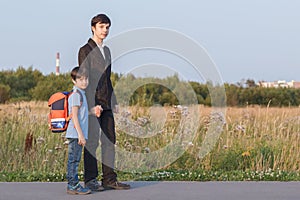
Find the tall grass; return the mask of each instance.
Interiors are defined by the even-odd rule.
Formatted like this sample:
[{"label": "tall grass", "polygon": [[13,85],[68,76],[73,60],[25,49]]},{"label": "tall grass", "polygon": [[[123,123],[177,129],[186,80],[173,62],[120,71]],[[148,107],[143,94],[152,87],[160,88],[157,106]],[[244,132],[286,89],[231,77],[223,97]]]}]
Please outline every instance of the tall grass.
[{"label": "tall grass", "polygon": [[[227,108],[222,134],[211,152],[200,160],[199,155],[200,148],[206,134],[211,116],[211,108],[198,105],[198,113],[194,113],[189,110],[185,113],[175,107],[164,107],[164,117],[157,115],[156,110],[150,110],[145,107],[132,107],[124,108],[120,113],[116,114],[117,146],[125,151],[143,154],[154,152],[166,146],[178,137],[187,150],[184,154],[167,165],[159,166],[165,169],[188,170],[214,170],[231,171],[238,170],[263,171],[267,170],[300,171],[300,108],[293,107],[279,108],[263,107],[257,106],[242,108]],[[4,105],[0,105],[0,135],[1,139],[0,154],[0,172],[50,172],[64,174],[66,170],[67,148],[65,141],[64,134],[55,134],[48,131],[47,120],[48,108],[46,102],[32,102]],[[136,169],[140,166],[144,168],[147,163],[137,163],[133,164]],[[199,114],[197,121],[190,120],[192,115]],[[127,165],[125,158],[115,162],[124,162],[123,165]],[[168,158],[161,158],[159,154],[157,159],[163,161]],[[196,135],[191,140],[190,134]],[[81,172],[83,168],[82,162],[80,168]]]},{"label": "tall grass", "polygon": [[64,146],[64,138],[59,134],[53,134],[48,130],[47,119],[48,108],[46,103],[42,102],[32,102],[30,103],[20,103],[5,105],[1,105],[0,109],[0,129],[2,144],[0,150],[0,155],[1,159],[0,161],[1,171],[11,172],[12,171],[26,171],[35,172],[40,171],[44,172],[55,171],[63,171],[65,167],[66,148]]}]

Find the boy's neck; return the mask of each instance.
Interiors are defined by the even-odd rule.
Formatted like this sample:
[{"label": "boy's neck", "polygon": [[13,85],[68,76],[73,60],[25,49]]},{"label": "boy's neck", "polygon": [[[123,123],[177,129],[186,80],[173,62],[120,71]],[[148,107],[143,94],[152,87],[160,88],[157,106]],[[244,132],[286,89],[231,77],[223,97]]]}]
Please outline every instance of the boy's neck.
[{"label": "boy's neck", "polygon": [[102,45],[103,42],[104,41],[94,36],[92,38],[97,45]]}]

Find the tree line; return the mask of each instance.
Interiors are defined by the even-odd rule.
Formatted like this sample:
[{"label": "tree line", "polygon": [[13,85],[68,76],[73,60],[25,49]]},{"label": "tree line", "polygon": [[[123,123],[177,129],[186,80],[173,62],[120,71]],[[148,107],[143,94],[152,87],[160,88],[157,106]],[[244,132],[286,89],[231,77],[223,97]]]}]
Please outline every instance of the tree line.
[{"label": "tree line", "polygon": [[[177,75],[164,78],[144,78],[136,77],[130,74],[125,76],[116,73],[112,73],[111,79],[115,89],[117,100],[121,103],[132,105],[150,106],[154,104],[167,105],[190,104],[202,104],[207,106],[211,106],[211,99],[210,82],[202,83],[193,81],[189,82],[180,80]],[[0,73],[0,103],[37,100],[40,101],[47,101],[52,94],[59,91],[70,91],[73,85],[71,80],[70,73],[59,74],[58,76],[53,73],[44,75],[39,71],[30,67],[27,69],[19,67],[15,70],[2,70]],[[253,80],[248,79],[245,85],[239,84],[233,84],[225,83],[224,86],[226,97],[226,102],[227,106],[244,106],[249,105],[280,106],[300,106],[300,89],[290,88],[265,88],[257,86]]]}]

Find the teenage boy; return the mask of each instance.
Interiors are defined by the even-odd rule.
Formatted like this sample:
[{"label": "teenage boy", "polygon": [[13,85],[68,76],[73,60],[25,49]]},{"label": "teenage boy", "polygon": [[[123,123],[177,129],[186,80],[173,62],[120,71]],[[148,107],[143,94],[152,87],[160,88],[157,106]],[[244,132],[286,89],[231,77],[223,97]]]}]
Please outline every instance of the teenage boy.
[{"label": "teenage boy", "polygon": [[[117,175],[114,170],[115,154],[115,144],[116,140],[115,127],[113,112],[117,112],[115,103],[116,103],[111,80],[110,78],[111,72],[111,56],[109,48],[103,44],[103,40],[108,36],[111,23],[110,19],[104,14],[99,14],[92,18],[91,23],[92,36],[85,45],[80,48],[78,55],[79,67],[85,69],[89,72],[89,81],[90,83],[86,90],[87,94],[88,106],[101,105],[103,109],[103,111],[100,118],[89,118],[89,139],[84,149],[84,178],[85,186],[89,188],[93,191],[101,191],[105,189],[129,189],[130,185],[122,183],[117,181]],[[96,150],[99,145],[99,137],[101,142],[102,174],[102,186],[97,182],[98,172],[98,168],[96,154]],[[100,127],[102,131],[100,135]]]},{"label": "teenage boy", "polygon": [[[88,116],[89,114],[87,102],[84,89],[85,90],[88,85],[88,77],[83,71],[79,70],[79,67],[75,67],[71,72],[72,81],[74,84],[72,92],[68,99],[68,110],[71,117],[66,133],[66,137],[68,140],[68,151],[67,174],[67,181],[68,179],[67,192],[69,194],[88,194],[92,192],[89,188],[85,188],[80,185],[78,177],[78,166],[81,160],[82,148],[85,145],[88,138]],[[101,106],[96,106],[91,110],[96,116],[100,116],[101,112]]]}]

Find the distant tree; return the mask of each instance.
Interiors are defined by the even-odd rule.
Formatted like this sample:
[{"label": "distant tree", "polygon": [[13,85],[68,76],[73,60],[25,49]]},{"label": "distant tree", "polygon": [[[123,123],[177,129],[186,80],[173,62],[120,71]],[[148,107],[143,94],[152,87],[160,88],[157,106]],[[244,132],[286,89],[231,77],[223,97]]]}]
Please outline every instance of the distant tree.
[{"label": "distant tree", "polygon": [[209,94],[205,99],[205,105],[210,106],[212,105],[211,100],[211,98]]},{"label": "distant tree", "polygon": [[[197,95],[200,95],[202,99],[204,99],[209,95],[209,91],[207,85],[205,84],[201,84],[197,82],[189,82],[189,83]],[[198,100],[199,102],[199,99]]]},{"label": "distant tree", "polygon": [[198,102],[198,104],[205,104],[205,100],[201,95],[197,94],[196,94]]},{"label": "distant tree", "polygon": [[225,84],[226,97],[227,105],[230,106],[238,106],[239,104],[239,98],[240,88],[237,86],[233,84]]},{"label": "distant tree", "polygon": [[1,83],[9,86],[10,88],[10,98],[16,99],[29,100],[31,99],[29,92],[30,89],[36,86],[37,82],[43,77],[42,73],[37,70],[33,70],[32,66],[27,69],[26,69],[21,66],[19,66],[16,71],[11,70],[3,71],[1,76],[0,77],[0,81]]},{"label": "distant tree", "polygon": [[250,79],[247,79],[246,81],[246,85],[248,88],[257,87],[257,86],[254,80]]},{"label": "distant tree", "polygon": [[119,73],[113,73],[112,71],[111,75],[111,79],[113,87],[116,85],[119,80],[121,75],[117,74]]},{"label": "distant tree", "polygon": [[4,103],[9,100],[10,96],[10,87],[7,85],[0,84],[0,103]]},{"label": "distant tree", "polygon": [[71,78],[69,74],[62,74],[58,76],[52,73],[39,82],[37,86],[31,89],[30,92],[31,95],[34,100],[38,100],[47,101],[51,95],[55,93],[55,92],[64,91],[70,91],[72,88],[72,83]]}]

